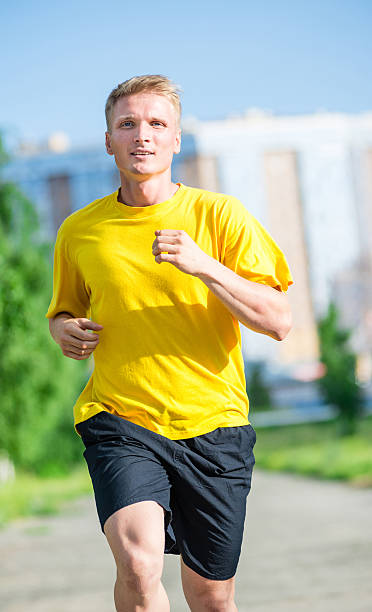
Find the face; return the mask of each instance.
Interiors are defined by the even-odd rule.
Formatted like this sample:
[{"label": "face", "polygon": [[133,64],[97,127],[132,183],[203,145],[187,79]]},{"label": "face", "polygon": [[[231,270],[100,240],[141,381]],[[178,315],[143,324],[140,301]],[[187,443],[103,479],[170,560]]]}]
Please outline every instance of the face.
[{"label": "face", "polygon": [[120,172],[129,178],[137,180],[142,180],[169,171],[174,155],[180,152],[181,132],[176,123],[176,112],[171,102],[164,96],[148,92],[144,92],[127,97],[119,98],[113,107],[111,119],[111,134],[106,131],[106,148],[109,155],[114,155],[116,164]]}]

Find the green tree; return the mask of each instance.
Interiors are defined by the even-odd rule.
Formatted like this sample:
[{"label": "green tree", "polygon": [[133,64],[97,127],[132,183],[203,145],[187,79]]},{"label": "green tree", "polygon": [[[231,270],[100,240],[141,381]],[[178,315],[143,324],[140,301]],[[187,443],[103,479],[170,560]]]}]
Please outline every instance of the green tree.
[{"label": "green tree", "polygon": [[320,342],[320,358],[325,367],[325,375],[318,380],[319,388],[326,402],[338,408],[338,417],[341,435],[349,435],[355,432],[358,419],[362,415],[363,398],[361,389],[356,379],[356,356],[347,344],[352,331],[340,328],[338,308],[331,301],[327,313],[318,323],[318,330]]},{"label": "green tree", "polygon": [[[32,204],[13,183],[4,181],[0,176],[0,409],[0,452],[4,450],[16,466],[41,474],[66,471],[75,463],[81,460],[81,445],[73,429],[72,406],[87,377],[87,363],[66,359],[51,338],[45,314],[51,298],[52,288],[51,244],[40,241],[38,216]],[[0,164],[4,164],[6,157],[0,140]]]},{"label": "green tree", "polygon": [[246,387],[248,398],[253,409],[258,410],[267,409],[271,408],[271,400],[270,391],[263,377],[263,364],[260,362],[252,362],[246,370]]}]

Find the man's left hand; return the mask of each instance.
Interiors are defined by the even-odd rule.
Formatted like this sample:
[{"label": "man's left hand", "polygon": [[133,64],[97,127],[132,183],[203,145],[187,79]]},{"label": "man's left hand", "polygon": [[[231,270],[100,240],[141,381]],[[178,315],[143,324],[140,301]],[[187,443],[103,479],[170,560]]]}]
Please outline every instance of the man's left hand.
[{"label": "man's left hand", "polygon": [[182,230],[163,229],[154,231],[156,236],[152,246],[152,252],[157,263],[168,262],[172,264],[181,271],[196,276],[204,269],[210,258],[204,251],[203,252],[187,233],[186,231]]}]

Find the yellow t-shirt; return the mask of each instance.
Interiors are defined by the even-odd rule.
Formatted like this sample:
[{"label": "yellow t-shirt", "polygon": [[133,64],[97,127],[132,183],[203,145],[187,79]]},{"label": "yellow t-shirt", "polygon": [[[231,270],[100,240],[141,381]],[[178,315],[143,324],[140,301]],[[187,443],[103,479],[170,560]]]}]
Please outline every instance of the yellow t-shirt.
[{"label": "yellow t-shirt", "polygon": [[95,201],[67,217],[59,228],[54,250],[54,282],[53,295],[46,317],[51,318],[64,310],[76,317],[86,317],[102,325],[99,343],[93,353],[94,370],[74,406],[74,426],[103,410],[113,413],[170,439],[189,438],[209,432],[218,427],[248,425],[248,403],[238,321],[200,279],[179,270],[170,263],[157,264],[151,251],[156,229],[176,229],[186,231],[202,250],[246,279],[286,290],[293,281],[283,253],[264,228],[235,197],[194,188],[178,183],[179,189],[169,200],[147,207],[132,207],[117,201],[118,191]]}]

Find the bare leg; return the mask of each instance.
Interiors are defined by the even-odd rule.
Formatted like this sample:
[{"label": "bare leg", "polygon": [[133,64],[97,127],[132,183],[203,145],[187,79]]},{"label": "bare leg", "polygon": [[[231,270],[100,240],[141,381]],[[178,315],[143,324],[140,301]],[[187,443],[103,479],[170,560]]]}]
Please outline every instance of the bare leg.
[{"label": "bare leg", "polygon": [[168,598],[161,580],[164,558],[164,509],[157,502],[148,500],[129,505],[112,514],[105,523],[104,532],[115,559],[117,570],[117,576],[114,591],[114,599],[117,612],[169,612],[170,608]]},{"label": "bare leg", "polygon": [[238,612],[234,599],[235,587],[235,577],[223,581],[206,579],[198,574],[184,563],[181,555],[181,574],[183,591],[191,612],[209,612],[213,610],[213,612]]},{"label": "bare leg", "polygon": [[130,588],[124,579],[121,581],[118,574],[115,584],[114,593],[114,599],[117,612],[137,612],[141,611],[152,612],[170,612],[170,606],[168,598],[162,582],[159,580],[157,587],[151,591],[147,592],[140,592],[136,589]]}]

